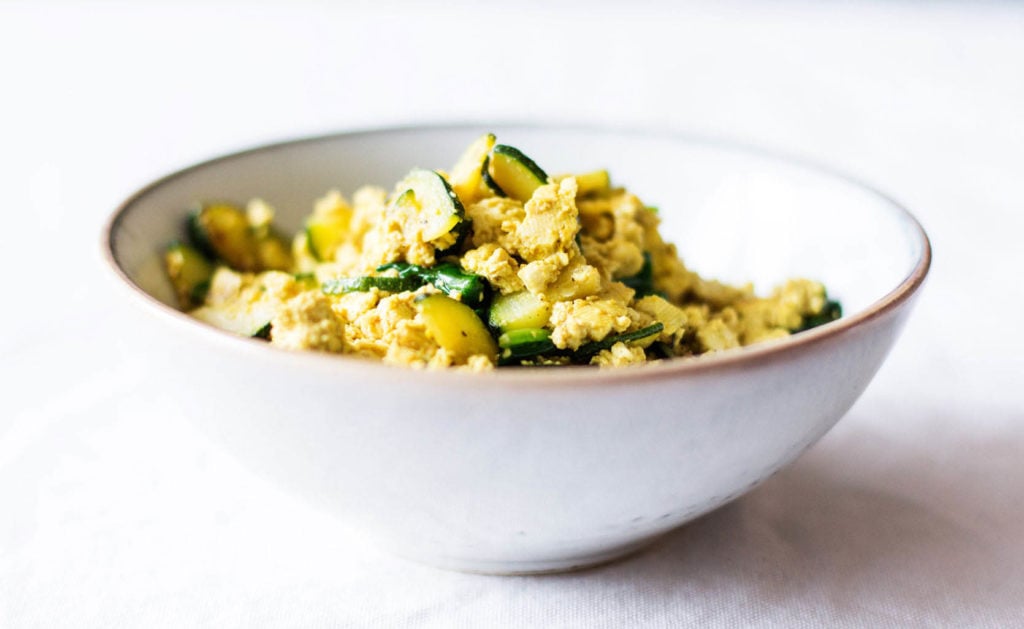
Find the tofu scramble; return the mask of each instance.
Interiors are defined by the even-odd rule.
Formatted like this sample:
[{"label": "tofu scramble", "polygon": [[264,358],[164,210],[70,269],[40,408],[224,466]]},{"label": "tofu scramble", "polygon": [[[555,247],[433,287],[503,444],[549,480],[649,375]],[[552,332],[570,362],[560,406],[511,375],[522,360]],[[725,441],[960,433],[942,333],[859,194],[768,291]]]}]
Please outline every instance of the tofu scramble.
[{"label": "tofu scramble", "polygon": [[273,227],[274,208],[256,198],[243,208],[227,203],[204,203],[188,217],[189,244],[173,243],[164,255],[167,273],[182,308],[196,318],[233,333],[260,338],[285,349],[338,353],[418,368],[456,367],[476,371],[508,366],[598,365],[606,368],[704,354],[783,337],[839,318],[842,307],[828,298],[824,285],[807,279],[791,279],[760,298],[751,285],[733,286],[700,277],[684,265],[674,246],[660,237],[658,212],[623,187],[613,186],[607,171],[550,177],[525,154],[487,134],[472,143],[450,172],[415,169],[390,191],[366,185],[349,199],[332,190],[316,202],[302,229],[288,244]]}]

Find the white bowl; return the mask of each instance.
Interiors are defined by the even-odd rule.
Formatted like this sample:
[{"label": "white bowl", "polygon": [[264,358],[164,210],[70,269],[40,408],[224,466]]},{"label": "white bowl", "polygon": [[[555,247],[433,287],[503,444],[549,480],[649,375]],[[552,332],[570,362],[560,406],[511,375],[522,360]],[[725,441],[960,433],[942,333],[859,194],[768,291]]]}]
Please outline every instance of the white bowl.
[{"label": "white bowl", "polygon": [[[849,409],[878,369],[901,329],[930,265],[930,245],[917,220],[888,197],[830,171],[765,153],[721,144],[658,134],[574,128],[453,126],[391,129],[334,135],[267,146],[213,160],[167,176],[134,194],[113,214],[104,242],[111,268],[146,327],[140,350],[163,366],[160,390],[178,392],[187,414],[241,460],[367,532],[393,551],[444,567],[481,572],[526,573],[567,570],[615,558],[748,491],[814,443]],[[313,353],[292,353],[213,329],[176,310],[159,258],[166,243],[179,235],[186,208],[195,200],[264,198],[275,207],[286,230],[296,230],[315,198],[334,186],[349,194],[364,182],[389,186],[413,166],[448,167],[471,140],[490,129],[555,173],[604,167],[648,203],[659,206],[664,232],[695,271],[729,281],[754,280],[762,290],[793,275],[821,279],[846,308],[843,319],[787,339],[694,359],[678,359],[631,369],[508,369],[486,374],[415,371],[349,358]]]}]

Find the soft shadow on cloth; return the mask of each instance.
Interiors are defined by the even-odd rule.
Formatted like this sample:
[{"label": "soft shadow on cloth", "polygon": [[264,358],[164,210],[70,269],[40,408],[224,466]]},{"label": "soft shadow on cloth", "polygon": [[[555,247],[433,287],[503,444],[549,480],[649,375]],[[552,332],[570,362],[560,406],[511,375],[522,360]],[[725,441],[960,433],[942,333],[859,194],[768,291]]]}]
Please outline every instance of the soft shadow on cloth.
[{"label": "soft shadow on cloth", "polygon": [[893,417],[880,421],[847,419],[856,429],[838,431],[752,493],[666,536],[661,542],[624,561],[577,574],[551,577],[593,581],[641,591],[645,599],[690,597],[697,607],[702,599],[721,601],[723,592],[731,592],[731,600],[771,607],[817,599],[831,614],[876,612],[880,619],[896,608],[917,618],[948,622],[959,617],[975,623],[988,613],[1005,619],[1005,612],[1020,609],[1024,626],[1024,552],[1019,536],[1024,529],[1024,432],[965,436],[962,429],[944,436],[917,417],[917,430],[902,432],[883,429]]}]

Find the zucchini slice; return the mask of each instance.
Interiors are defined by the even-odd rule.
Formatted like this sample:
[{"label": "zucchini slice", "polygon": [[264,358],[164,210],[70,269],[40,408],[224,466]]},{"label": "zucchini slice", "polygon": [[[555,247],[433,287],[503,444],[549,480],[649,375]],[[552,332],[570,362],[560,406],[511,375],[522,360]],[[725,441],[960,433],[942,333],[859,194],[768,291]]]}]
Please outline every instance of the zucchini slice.
[{"label": "zucchini slice", "polygon": [[550,331],[540,328],[522,328],[503,333],[498,340],[498,344],[502,351],[501,356],[502,360],[529,358],[556,350],[556,346],[550,339]]},{"label": "zucchini slice", "polygon": [[464,208],[459,198],[443,176],[436,171],[421,169],[414,169],[397,185],[396,190],[404,190],[392,200],[393,206],[410,218],[405,227],[408,236],[418,233],[424,242],[436,241],[450,234],[464,219]]},{"label": "zucchini slice", "polygon": [[270,270],[287,271],[293,267],[293,258],[288,246],[279,236],[270,231],[267,235],[257,240],[257,251],[261,270]]},{"label": "zucchini slice", "polygon": [[488,315],[489,325],[504,332],[520,329],[541,328],[548,324],[551,313],[551,304],[526,290],[497,296],[493,300]]},{"label": "zucchini slice", "polygon": [[179,243],[172,243],[165,253],[164,261],[167,274],[175,291],[181,309],[190,309],[200,304],[204,301],[214,269],[213,265],[197,250],[187,245]]},{"label": "zucchini slice", "polygon": [[332,279],[324,282],[321,288],[322,292],[329,295],[335,295],[353,292],[365,292],[374,288],[388,292],[401,292],[415,290],[424,284],[420,278],[414,276],[402,277],[372,276],[361,276],[357,277]]},{"label": "zucchini slice", "polygon": [[319,262],[330,261],[337,246],[342,240],[341,235],[347,225],[337,223],[330,221],[310,219],[306,226],[306,241],[309,252]]},{"label": "zucchini slice", "polygon": [[665,326],[660,322],[656,322],[646,327],[630,332],[615,335],[611,335],[601,340],[588,343],[581,346],[573,353],[572,357],[574,361],[584,363],[589,362],[592,357],[603,350],[609,349],[618,342],[629,342],[647,338],[661,333]]},{"label": "zucchini slice", "polygon": [[473,308],[477,308],[484,305],[489,295],[489,285],[481,276],[467,272],[454,263],[444,263],[427,270],[422,276],[425,280],[446,294]]},{"label": "zucchini slice", "polygon": [[190,314],[198,319],[221,329],[240,335],[249,337],[268,338],[270,334],[270,322],[276,313],[276,308],[269,304],[258,302],[245,309],[237,307],[224,307],[202,306],[194,310]]},{"label": "zucchini slice", "polygon": [[578,186],[577,197],[606,192],[611,189],[610,176],[607,170],[603,169],[586,173],[574,175]]},{"label": "zucchini slice", "polygon": [[490,286],[483,277],[466,271],[456,264],[448,262],[429,268],[403,262],[384,264],[376,268],[377,273],[392,270],[397,272],[398,278],[376,277],[368,279],[400,279],[408,282],[411,287],[403,290],[414,290],[424,284],[428,283],[449,296],[475,308],[483,306],[490,294]]},{"label": "zucchini slice", "polygon": [[305,229],[309,251],[317,261],[329,261],[333,260],[335,252],[339,245],[343,243],[350,226],[351,214],[339,213],[329,213],[321,215],[314,214],[307,220]]},{"label": "zucchini slice", "polygon": [[451,171],[449,179],[453,190],[464,204],[472,203],[481,197],[481,187],[484,183],[483,174],[487,159],[496,141],[495,134],[487,133],[476,140],[468,147]]},{"label": "zucchini slice", "polygon": [[842,315],[842,305],[837,301],[829,299],[825,303],[820,312],[816,314],[804,317],[801,326],[792,331],[795,333],[805,331],[839,319]]},{"label": "zucchini slice", "polygon": [[440,345],[451,353],[456,363],[464,363],[471,355],[482,354],[495,361],[497,357],[497,346],[483,322],[469,306],[444,295],[434,293],[415,302],[425,324],[428,335]]},{"label": "zucchini slice", "polygon": [[490,175],[503,192],[510,197],[525,203],[530,199],[537,188],[548,183],[548,176],[535,162],[514,147],[498,144],[492,150],[489,165]]},{"label": "zucchini slice", "polygon": [[260,258],[256,239],[251,229],[245,213],[236,206],[225,203],[205,204],[191,214],[188,221],[189,233],[194,245],[209,257],[222,260],[234,270],[246,272],[257,272],[260,267]]},{"label": "zucchini slice", "polygon": [[493,179],[490,174],[489,169],[490,157],[487,156],[481,168],[481,174],[482,180],[486,188],[495,195],[501,197],[506,197],[508,196]]}]

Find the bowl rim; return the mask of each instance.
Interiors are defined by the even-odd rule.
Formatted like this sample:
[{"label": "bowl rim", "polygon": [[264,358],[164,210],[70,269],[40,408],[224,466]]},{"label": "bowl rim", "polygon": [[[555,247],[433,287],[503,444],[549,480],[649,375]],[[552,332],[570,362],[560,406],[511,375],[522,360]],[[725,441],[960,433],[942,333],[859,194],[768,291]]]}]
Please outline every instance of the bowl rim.
[{"label": "bowl rim", "polygon": [[[134,296],[134,301],[170,324],[192,331],[198,342],[203,339],[229,350],[251,355],[253,359],[272,357],[273,362],[339,373],[372,371],[378,375],[413,379],[425,385],[459,384],[463,381],[488,388],[495,386],[531,389],[558,387],[567,385],[604,387],[635,384],[641,380],[659,380],[693,376],[726,369],[751,366],[780,357],[786,357],[834,339],[894,311],[908,301],[923,284],[931,266],[932,254],[931,242],[918,219],[900,202],[864,181],[818,161],[738,141],[683,132],[623,126],[570,123],[462,122],[389,125],[302,136],[258,145],[209,158],[164,175],[136,190],[117,206],[105,222],[101,235],[102,255],[107,266],[119,280],[118,284]],[[281,349],[260,340],[244,338],[205,324],[157,299],[133,281],[118,261],[114,239],[122,222],[144,196],[197,170],[237,158],[297,146],[361,136],[424,131],[471,132],[485,127],[494,131],[520,129],[582,132],[667,140],[753,156],[793,166],[854,186],[885,203],[902,221],[911,227],[921,251],[911,271],[893,288],[861,310],[824,325],[788,337],[699,356],[674,358],[625,368],[596,369],[589,366],[499,369],[474,374],[460,369],[416,369],[358,357]]]}]

